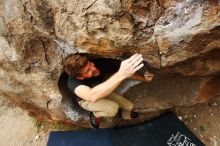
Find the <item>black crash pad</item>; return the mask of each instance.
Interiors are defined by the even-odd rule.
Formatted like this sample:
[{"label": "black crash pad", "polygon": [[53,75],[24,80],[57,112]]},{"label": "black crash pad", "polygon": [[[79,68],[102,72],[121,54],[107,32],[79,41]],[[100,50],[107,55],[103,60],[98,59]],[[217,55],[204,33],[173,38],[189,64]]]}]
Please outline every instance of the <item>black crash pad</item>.
[{"label": "black crash pad", "polygon": [[178,119],[173,113],[169,113],[160,117],[145,123],[138,125],[124,127],[105,129],[101,129],[97,131],[89,130],[91,129],[76,131],[54,131],[50,133],[48,142],[47,146],[205,146],[183,123],[183,122]]}]

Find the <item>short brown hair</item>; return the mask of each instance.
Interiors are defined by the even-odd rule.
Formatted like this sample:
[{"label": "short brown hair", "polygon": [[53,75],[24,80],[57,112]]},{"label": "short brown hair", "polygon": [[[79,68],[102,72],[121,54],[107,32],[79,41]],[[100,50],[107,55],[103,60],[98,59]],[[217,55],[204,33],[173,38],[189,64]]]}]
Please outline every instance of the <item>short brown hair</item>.
[{"label": "short brown hair", "polygon": [[64,63],[65,67],[65,71],[66,71],[68,75],[76,76],[79,75],[79,70],[85,66],[88,62],[88,60],[86,56],[81,54],[69,54],[65,59]]}]

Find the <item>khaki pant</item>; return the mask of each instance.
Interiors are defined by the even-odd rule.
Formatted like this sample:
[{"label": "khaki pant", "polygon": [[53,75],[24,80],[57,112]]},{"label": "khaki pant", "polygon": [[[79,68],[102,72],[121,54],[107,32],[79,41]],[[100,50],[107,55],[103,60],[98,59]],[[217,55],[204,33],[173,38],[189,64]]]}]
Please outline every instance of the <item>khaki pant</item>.
[{"label": "khaki pant", "polygon": [[119,108],[121,108],[122,112],[122,118],[125,119],[130,119],[130,113],[133,109],[134,108],[134,104],[130,101],[124,97],[118,94],[113,92],[107,98],[98,100],[98,101],[94,103],[87,101],[83,100],[79,101],[79,105],[86,110],[93,112],[93,114],[97,117],[112,117],[116,115],[118,111]]}]

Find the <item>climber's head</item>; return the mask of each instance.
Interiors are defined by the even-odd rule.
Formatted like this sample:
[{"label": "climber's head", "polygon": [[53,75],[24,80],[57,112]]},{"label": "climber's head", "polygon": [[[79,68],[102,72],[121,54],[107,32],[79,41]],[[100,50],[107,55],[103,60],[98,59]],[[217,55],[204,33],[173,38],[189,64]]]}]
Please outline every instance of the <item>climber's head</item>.
[{"label": "climber's head", "polygon": [[74,76],[78,79],[81,80],[94,77],[99,76],[100,72],[97,68],[93,62],[89,61],[87,57],[83,55],[79,54],[71,54],[67,56],[64,63],[65,63],[65,71],[66,71],[68,75]]}]

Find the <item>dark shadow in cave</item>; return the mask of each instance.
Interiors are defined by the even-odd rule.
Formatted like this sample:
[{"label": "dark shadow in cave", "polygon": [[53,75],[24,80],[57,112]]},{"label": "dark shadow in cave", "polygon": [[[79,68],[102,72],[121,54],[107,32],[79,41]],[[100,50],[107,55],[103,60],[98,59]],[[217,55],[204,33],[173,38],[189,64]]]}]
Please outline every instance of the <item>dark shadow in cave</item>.
[{"label": "dark shadow in cave", "polygon": [[60,77],[58,83],[59,90],[62,96],[62,109],[65,114],[67,118],[71,119],[71,121],[76,122],[83,120],[86,120],[86,122],[89,118],[89,112],[83,109],[79,106],[77,102],[74,98],[73,93],[68,89],[67,84],[68,74],[64,72],[63,72]]}]

